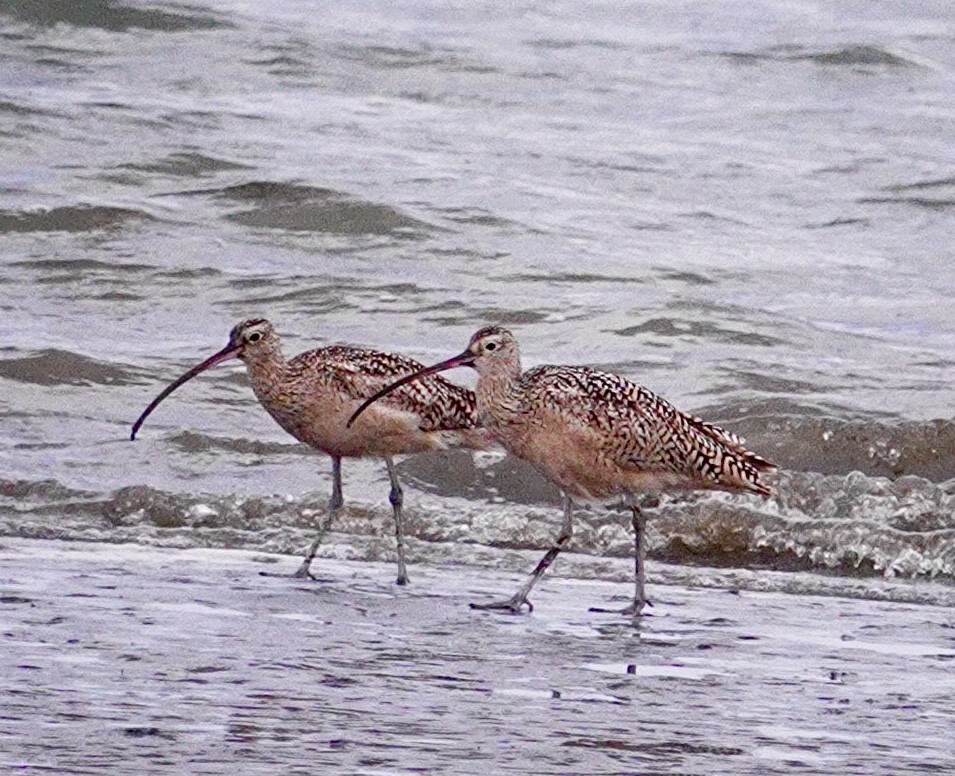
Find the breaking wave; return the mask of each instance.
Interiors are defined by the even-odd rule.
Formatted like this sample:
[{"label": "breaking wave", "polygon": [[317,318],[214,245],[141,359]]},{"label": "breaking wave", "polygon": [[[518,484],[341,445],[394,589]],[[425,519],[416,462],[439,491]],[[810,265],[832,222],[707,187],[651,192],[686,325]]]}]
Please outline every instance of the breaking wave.
[{"label": "breaking wave", "polygon": [[[784,471],[777,475],[772,499],[709,492],[667,497],[648,507],[650,560],[697,567],[813,572],[853,578],[899,577],[955,583],[955,478],[939,484],[911,474],[893,480],[856,471],[844,474]],[[0,482],[0,533],[24,537],[150,543],[169,546],[238,548],[296,554],[311,541],[321,516],[325,514],[327,493],[321,490],[301,496],[249,497],[174,493],[139,484],[104,494],[73,490],[53,480]],[[405,528],[413,549],[426,556],[428,545],[454,544],[467,549],[458,559],[480,563],[486,548],[536,550],[550,546],[560,518],[553,492],[531,470],[510,458],[490,456],[467,467],[459,454],[451,462],[458,488],[451,496],[441,485],[447,474],[439,458],[421,456],[400,465],[408,488]],[[391,513],[382,490],[375,492],[377,503],[350,500],[332,531],[349,547],[349,558],[387,559],[393,550]],[[585,555],[627,558],[633,550],[628,515],[616,510],[579,509],[570,551]],[[520,492],[535,498],[505,498]]]}]

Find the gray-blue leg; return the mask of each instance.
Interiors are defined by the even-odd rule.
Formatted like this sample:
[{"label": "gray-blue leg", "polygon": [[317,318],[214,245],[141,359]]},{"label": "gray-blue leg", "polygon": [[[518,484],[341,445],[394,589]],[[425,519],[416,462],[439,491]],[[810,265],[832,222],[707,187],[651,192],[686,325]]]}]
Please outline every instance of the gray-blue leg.
[{"label": "gray-blue leg", "polygon": [[404,539],[402,519],[403,493],[392,458],[386,456],[385,460],[391,484],[389,495],[389,501],[392,505],[394,516],[398,566],[398,576],[395,582],[399,585],[407,585],[410,581],[407,573],[404,552]]},{"label": "gray-blue leg", "polygon": [[311,564],[315,558],[320,545],[332,524],[337,517],[344,503],[343,498],[341,472],[341,458],[333,456],[332,461],[333,488],[326,516],[320,523],[318,535],[310,547],[300,567],[292,576],[296,578],[315,579],[310,570]]},{"label": "gray-blue leg", "polygon": [[632,526],[634,531],[635,589],[634,598],[631,611],[626,612],[635,616],[640,615],[644,607],[648,602],[645,595],[646,557],[647,550],[646,543],[646,519],[639,507],[632,506]]},{"label": "gray-blue leg", "polygon": [[628,616],[639,617],[644,607],[649,604],[645,595],[646,538],[646,519],[639,507],[631,505],[634,540],[635,589],[632,603],[622,609],[615,610],[593,607],[591,611],[608,613],[623,614]]},{"label": "gray-blue leg", "polygon": [[502,601],[483,604],[470,604],[471,608],[478,609],[497,609],[510,611],[514,613],[521,613],[526,605],[528,612],[533,612],[533,606],[528,597],[533,587],[553,562],[556,557],[565,547],[572,537],[573,531],[573,504],[569,497],[564,493],[564,512],[562,525],[558,536],[553,547],[548,551],[522,586],[512,598]]}]

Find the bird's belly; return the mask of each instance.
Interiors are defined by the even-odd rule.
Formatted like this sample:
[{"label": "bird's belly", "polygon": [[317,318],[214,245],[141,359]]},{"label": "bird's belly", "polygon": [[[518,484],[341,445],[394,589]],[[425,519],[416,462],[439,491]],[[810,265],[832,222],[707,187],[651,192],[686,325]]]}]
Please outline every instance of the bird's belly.
[{"label": "bird's belly", "polygon": [[380,457],[423,452],[452,446],[454,440],[444,438],[454,432],[425,432],[420,429],[417,415],[384,407],[364,413],[351,427],[346,426],[348,419],[361,402],[355,401],[325,402],[321,406],[299,407],[287,412],[282,408],[269,408],[270,413],[282,428],[298,440],[326,454],[339,457]]},{"label": "bird's belly", "polygon": [[511,445],[505,444],[509,451],[526,460],[575,500],[599,503],[611,502],[645,493],[651,493],[682,486],[686,478],[676,472],[654,469],[642,469],[630,463],[622,463],[614,459],[613,450],[606,450],[602,440],[586,429],[581,430],[564,427],[553,433],[541,431],[511,438]]}]

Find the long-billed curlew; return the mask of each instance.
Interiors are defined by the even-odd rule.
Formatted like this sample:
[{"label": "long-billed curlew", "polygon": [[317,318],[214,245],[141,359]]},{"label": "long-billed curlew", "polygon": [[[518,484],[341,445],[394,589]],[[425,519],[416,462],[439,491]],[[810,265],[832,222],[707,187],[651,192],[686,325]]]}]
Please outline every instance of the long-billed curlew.
[{"label": "long-billed curlew", "polygon": [[287,361],[272,325],[266,319],[249,319],[233,327],[226,347],[191,369],[165,388],[148,406],[133,425],[130,437],[133,441],[146,418],[174,390],[198,374],[223,361],[236,358],[245,362],[255,396],[282,428],[298,440],[332,457],[333,488],[327,516],[295,576],[306,578],[321,541],[343,505],[341,474],[341,458],[370,456],[384,458],[391,483],[389,498],[394,514],[398,562],[398,584],[407,584],[402,523],[403,495],[392,456],[456,447],[481,448],[487,446],[487,433],[476,427],[475,394],[438,376],[400,391],[362,422],[346,428],[346,421],[363,399],[399,377],[422,370],[423,364],[399,355],[337,344],[304,352]]},{"label": "long-billed curlew", "polygon": [[573,502],[610,502],[623,500],[631,507],[635,546],[635,590],[633,603],[622,612],[638,616],[645,604],[645,520],[635,500],[642,494],[681,489],[714,489],[770,495],[770,488],[760,480],[761,473],[774,470],[776,466],[744,448],[742,439],[716,426],[682,412],[647,389],[616,375],[581,366],[540,366],[522,373],[518,343],[508,330],[491,325],[476,332],[463,353],[402,378],[369,397],[350,418],[349,425],[378,400],[418,379],[459,366],[472,366],[479,374],[476,392],[478,421],[511,453],[526,460],[562,490],[564,498],[563,523],[555,543],[514,596],[506,601],[471,605],[480,609],[533,610],[528,598],[530,591],[572,536]]}]

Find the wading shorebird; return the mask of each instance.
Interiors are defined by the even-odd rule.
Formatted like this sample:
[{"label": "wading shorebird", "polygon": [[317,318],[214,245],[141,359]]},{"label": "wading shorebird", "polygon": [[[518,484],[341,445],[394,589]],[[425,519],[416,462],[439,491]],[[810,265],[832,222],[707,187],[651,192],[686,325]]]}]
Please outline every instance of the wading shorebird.
[{"label": "wading shorebird", "polygon": [[623,500],[631,509],[634,535],[635,587],[633,602],[620,613],[638,616],[645,605],[645,519],[636,500],[642,495],[672,490],[713,489],[770,495],[770,489],[759,477],[777,467],[745,448],[743,440],[719,427],[682,412],[647,389],[616,375],[581,366],[541,366],[522,372],[518,343],[508,330],[491,325],[476,332],[463,353],[402,378],[369,397],[349,419],[349,425],[378,400],[418,380],[458,366],[472,366],[477,372],[477,419],[508,452],[527,461],[562,490],[564,500],[563,523],[555,543],[514,596],[506,601],[470,605],[479,609],[503,609],[517,613],[534,608],[528,599],[531,590],[572,536],[574,502],[606,503]]},{"label": "wading shorebird", "polygon": [[403,494],[392,456],[457,447],[480,449],[488,445],[487,433],[477,428],[474,392],[436,376],[397,392],[361,422],[346,427],[346,421],[363,399],[402,376],[422,370],[423,364],[400,355],[338,344],[304,352],[287,361],[282,352],[280,340],[269,321],[260,318],[243,321],[232,329],[227,346],[191,369],[165,388],[146,408],[133,425],[130,437],[132,441],[146,419],[171,392],[198,374],[224,361],[238,358],[245,363],[256,398],[283,429],[298,440],[332,457],[333,487],[328,512],[295,577],[310,578],[310,566],[325,535],[343,505],[341,463],[343,458],[370,456],[384,458],[391,484],[389,499],[393,509],[397,545],[398,585],[408,584],[402,523]]}]

